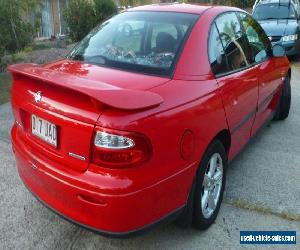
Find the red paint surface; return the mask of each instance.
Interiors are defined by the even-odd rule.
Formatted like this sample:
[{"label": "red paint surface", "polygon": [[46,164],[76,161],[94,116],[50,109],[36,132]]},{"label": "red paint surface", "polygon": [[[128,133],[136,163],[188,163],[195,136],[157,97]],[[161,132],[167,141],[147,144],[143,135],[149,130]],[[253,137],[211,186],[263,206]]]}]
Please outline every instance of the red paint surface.
[{"label": "red paint surface", "polygon": [[[183,50],[172,79],[126,72],[65,60],[42,66],[25,65],[13,66],[9,68],[14,77],[12,93],[12,105],[16,123],[12,130],[12,142],[16,157],[19,174],[30,190],[49,206],[73,220],[85,225],[99,230],[117,233],[123,233],[138,229],[155,222],[175,210],[185,205],[201,158],[209,143],[222,131],[227,131],[231,136],[231,146],[229,150],[229,161],[236,155],[275,109],[281,89],[283,75],[287,74],[289,66],[286,58],[277,59],[273,58],[253,68],[215,80],[208,61],[207,44],[210,25],[216,16],[224,11],[236,9],[219,7],[212,8],[187,5],[166,5],[137,8],[143,10],[175,11],[202,14],[189,37]],[[96,126],[127,134],[136,133],[145,137],[152,149],[148,159],[137,166],[119,169],[103,167],[92,163],[93,143]],[[31,113],[57,124],[58,130],[58,148],[53,148],[30,134],[30,117]],[[247,114],[256,108],[273,91],[274,95],[258,112],[234,133],[231,133]],[[33,94],[42,90],[43,99],[41,103],[35,103]],[[69,157],[69,151],[85,157],[84,161]]]}]

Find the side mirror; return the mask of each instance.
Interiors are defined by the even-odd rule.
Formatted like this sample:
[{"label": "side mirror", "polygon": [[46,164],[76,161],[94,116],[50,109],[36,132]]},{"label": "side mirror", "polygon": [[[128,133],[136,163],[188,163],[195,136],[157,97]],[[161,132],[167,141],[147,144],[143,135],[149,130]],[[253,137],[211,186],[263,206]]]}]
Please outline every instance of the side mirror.
[{"label": "side mirror", "polygon": [[272,53],[274,57],[284,57],[286,54],[285,50],[281,45],[277,44],[275,44],[272,49]]}]

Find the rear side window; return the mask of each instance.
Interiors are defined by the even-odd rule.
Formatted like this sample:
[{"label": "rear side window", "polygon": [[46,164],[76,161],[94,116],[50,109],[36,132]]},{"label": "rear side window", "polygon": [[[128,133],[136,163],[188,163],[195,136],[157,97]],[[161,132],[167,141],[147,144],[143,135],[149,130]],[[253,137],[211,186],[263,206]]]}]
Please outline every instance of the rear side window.
[{"label": "rear side window", "polygon": [[249,51],[251,54],[251,63],[258,63],[264,61],[268,56],[268,51],[269,51],[271,47],[270,42],[267,36],[261,27],[253,18],[248,15],[243,13],[239,13],[240,18],[246,35],[249,43]]},{"label": "rear side window", "polygon": [[219,34],[215,24],[213,24],[211,30],[211,32],[209,40],[209,58],[212,70],[215,75],[218,75],[223,74],[229,71],[228,66],[227,60]]},{"label": "rear side window", "polygon": [[251,60],[251,56],[248,49],[248,42],[246,37],[241,26],[239,19],[235,13],[231,12],[232,13],[227,13],[217,18],[215,22],[217,26],[219,33],[220,38],[228,61],[229,70],[234,71],[247,67],[252,63],[248,60]]}]

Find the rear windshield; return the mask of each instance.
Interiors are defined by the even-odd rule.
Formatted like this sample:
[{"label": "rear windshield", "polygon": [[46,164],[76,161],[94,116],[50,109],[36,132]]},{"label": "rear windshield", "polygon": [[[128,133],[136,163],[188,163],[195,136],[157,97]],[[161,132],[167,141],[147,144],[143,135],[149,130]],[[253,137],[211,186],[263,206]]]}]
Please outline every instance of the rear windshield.
[{"label": "rear windshield", "polygon": [[296,19],[296,14],[293,6],[291,5],[279,5],[278,3],[276,4],[270,4],[257,6],[253,14],[253,17],[257,20],[279,19]]},{"label": "rear windshield", "polygon": [[90,34],[79,43],[70,54],[69,58],[75,60],[83,61],[87,63],[131,71],[136,71],[148,74],[167,75],[171,74],[174,64],[182,46],[193,25],[197,19],[197,15],[183,13],[153,12],[125,12],[112,18],[90,32]]}]

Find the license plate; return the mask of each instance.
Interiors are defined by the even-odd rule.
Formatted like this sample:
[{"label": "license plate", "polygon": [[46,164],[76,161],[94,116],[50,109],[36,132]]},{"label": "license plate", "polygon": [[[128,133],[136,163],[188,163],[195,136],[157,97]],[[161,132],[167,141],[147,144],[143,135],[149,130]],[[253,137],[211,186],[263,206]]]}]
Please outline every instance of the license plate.
[{"label": "license plate", "polygon": [[57,147],[57,130],[56,125],[41,118],[36,116],[37,115],[32,115],[31,118],[31,124],[32,134],[51,145],[55,147]]}]

